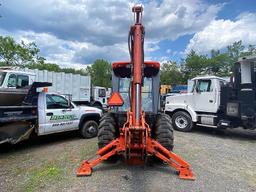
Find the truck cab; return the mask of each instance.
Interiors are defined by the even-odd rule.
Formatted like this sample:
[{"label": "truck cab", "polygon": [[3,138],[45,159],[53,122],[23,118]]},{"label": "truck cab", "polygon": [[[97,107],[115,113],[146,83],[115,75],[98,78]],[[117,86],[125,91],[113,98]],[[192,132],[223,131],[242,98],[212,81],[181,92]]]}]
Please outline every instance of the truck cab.
[{"label": "truck cab", "polygon": [[256,56],[246,56],[241,58],[234,64],[233,73],[229,83],[226,79],[214,76],[195,77],[189,84],[188,93],[183,95],[172,96],[166,97],[165,113],[169,114],[172,118],[174,128],[181,131],[190,131],[195,124],[206,127],[219,128],[231,128],[242,127],[246,129],[255,129],[256,127]]},{"label": "truck cab", "polygon": [[[80,129],[81,135],[86,138],[96,137],[98,130],[98,125],[97,125],[102,114],[102,111],[98,108],[86,106],[77,106],[63,95],[60,95],[52,93],[47,93],[41,92],[38,97],[38,118],[39,122],[38,127],[38,135],[43,135],[60,132],[75,130]],[[89,120],[91,122],[87,125]]]},{"label": "truck cab", "polygon": [[202,77],[197,77],[190,80],[188,88],[188,93],[184,94],[169,96],[166,99],[165,109],[165,113],[169,114],[173,120],[173,124],[175,128],[182,131],[191,130],[194,124],[198,124],[200,125],[212,127],[216,126],[215,123],[215,119],[220,107],[220,97],[221,87],[228,83],[226,79],[215,76],[200,76]]},{"label": "truck cab", "polygon": [[83,138],[91,138],[97,136],[99,121],[102,115],[102,110],[94,107],[84,106],[78,106],[73,103],[70,95],[62,95],[55,93],[48,93],[47,90],[51,83],[45,82],[34,82],[31,86],[24,99],[17,105],[10,105],[0,106],[0,143],[8,143],[15,144],[23,140],[28,139],[33,131],[38,136],[74,130],[78,130]]},{"label": "truck cab", "polygon": [[93,96],[91,105],[98,108],[105,109],[106,111],[107,107],[107,89],[104,87],[98,86],[94,86],[93,89],[92,98]]},{"label": "truck cab", "polygon": [[1,67],[0,70],[0,88],[10,88],[12,89],[25,87],[32,84],[35,80],[35,74],[33,73],[26,72],[13,69],[6,67]]},{"label": "truck cab", "polygon": [[[77,74],[68,73],[60,72],[55,72],[44,70],[33,69],[14,67],[0,67],[0,105],[14,105],[20,103],[25,96],[28,90],[28,86],[32,85],[33,82],[51,82],[52,86],[48,88],[50,92],[61,94],[72,94],[72,101],[79,105],[89,105],[103,109],[107,109],[107,89],[104,87],[96,86],[92,86],[91,80],[91,76],[85,76]],[[13,99],[7,104],[3,98],[8,94],[8,98],[13,97]]]},{"label": "truck cab", "polygon": [[206,76],[202,77],[197,77],[191,80],[192,82],[190,90],[190,93],[191,101],[189,100],[191,107],[196,111],[199,112],[216,113],[218,110],[220,103],[220,95],[221,87],[227,83],[228,82],[224,79],[216,76]]},{"label": "truck cab", "polygon": [[30,85],[34,82],[35,78],[35,74],[16,70],[5,67],[1,67],[0,70],[0,106],[9,105],[17,105],[22,102],[22,101],[26,95]]}]

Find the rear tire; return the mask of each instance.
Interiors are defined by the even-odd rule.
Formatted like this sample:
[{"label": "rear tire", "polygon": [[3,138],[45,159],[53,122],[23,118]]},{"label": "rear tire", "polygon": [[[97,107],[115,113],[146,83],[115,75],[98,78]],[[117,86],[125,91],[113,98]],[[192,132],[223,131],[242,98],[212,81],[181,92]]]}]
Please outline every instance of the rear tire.
[{"label": "rear tire", "polygon": [[96,122],[92,120],[88,120],[90,121],[86,121],[82,126],[80,130],[80,133],[82,137],[87,139],[92,138],[97,136],[98,132],[98,126],[97,122]]},{"label": "rear tire", "polygon": [[[114,119],[112,115],[108,113],[106,113],[102,118],[100,122],[99,128],[98,139],[98,148],[100,149],[104,147],[110,143],[115,139],[116,139],[117,135],[115,127],[116,126],[115,123]],[[117,158],[117,156],[115,155],[106,160],[106,162],[112,162],[112,163],[116,162]]]},{"label": "rear tire", "polygon": [[175,113],[174,113],[172,117],[172,123],[174,127],[174,129],[180,131],[184,132],[188,132],[192,130],[193,126],[193,124],[191,116],[187,113],[183,111],[179,111]]},{"label": "rear tire", "polygon": [[164,147],[170,151],[172,151],[174,146],[174,141],[173,128],[171,122],[171,120],[169,116],[165,114],[160,114],[158,117],[156,125],[155,136],[156,141],[158,142]]}]

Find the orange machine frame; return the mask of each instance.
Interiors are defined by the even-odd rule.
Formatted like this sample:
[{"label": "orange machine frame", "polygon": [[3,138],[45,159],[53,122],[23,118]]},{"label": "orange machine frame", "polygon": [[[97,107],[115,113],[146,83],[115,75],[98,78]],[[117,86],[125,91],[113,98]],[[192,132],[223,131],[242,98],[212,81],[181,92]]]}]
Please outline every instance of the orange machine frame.
[{"label": "orange machine frame", "polygon": [[[120,136],[102,148],[97,151],[98,158],[89,161],[87,160],[83,162],[77,172],[77,176],[86,176],[91,175],[93,167],[105,160],[114,155],[123,155],[127,162],[133,164],[144,163],[145,159],[145,156],[155,156],[162,160],[178,171],[180,178],[185,179],[194,180],[195,178],[192,172],[190,165],[176,154],[168,150],[155,140],[150,137],[151,133],[151,129],[145,120],[145,115],[142,110],[141,103],[142,95],[141,97],[142,81],[142,75],[143,65],[149,66],[159,71],[160,65],[158,62],[144,62],[143,49],[144,28],[141,23],[142,13],[142,6],[136,6],[132,8],[135,15],[135,23],[131,28],[130,32],[133,36],[132,55],[131,62],[122,62],[112,64],[113,69],[115,68],[122,67],[129,63],[133,64],[131,99],[131,108],[127,113],[127,120],[121,128],[119,128]],[[118,106],[122,104],[122,99],[119,93],[113,93],[109,100],[109,104],[113,106]]]}]

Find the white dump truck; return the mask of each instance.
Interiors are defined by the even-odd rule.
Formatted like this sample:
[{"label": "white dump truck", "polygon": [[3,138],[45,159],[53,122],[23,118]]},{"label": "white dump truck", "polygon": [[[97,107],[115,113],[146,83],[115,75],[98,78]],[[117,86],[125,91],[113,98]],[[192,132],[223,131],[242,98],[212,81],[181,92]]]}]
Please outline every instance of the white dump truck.
[{"label": "white dump truck", "polygon": [[0,144],[7,143],[15,144],[30,137],[32,133],[33,133],[39,136],[44,135],[74,130],[79,130],[82,137],[87,138],[91,138],[97,136],[98,130],[98,124],[102,114],[102,110],[94,107],[84,106],[78,106],[72,102],[63,95],[55,94],[46,92],[45,86],[51,86],[51,83],[39,82],[35,82],[31,85],[27,94],[22,102],[16,105],[4,106],[0,106]]},{"label": "white dump truck", "polygon": [[[60,72],[54,72],[43,70],[22,68],[4,67],[0,67],[0,97],[5,98],[7,95],[16,98],[9,102],[13,104],[15,100],[18,102],[17,103],[21,102],[26,94],[26,87],[34,82],[48,82],[52,83],[52,86],[48,88],[50,93],[64,94],[68,94],[72,95],[72,101],[76,104],[88,105],[100,108],[107,108],[107,101],[106,88],[97,86],[92,86],[91,80],[91,76],[84,76],[77,74],[68,73]],[[6,101],[0,99],[0,105],[6,105]]]},{"label": "white dump truck", "polygon": [[229,83],[226,79],[214,76],[203,76],[192,79],[190,88],[187,94],[169,96],[166,98],[165,109],[165,113],[169,114],[172,118],[172,122],[175,129],[181,131],[190,131],[196,124],[204,127],[221,128],[231,128],[242,127],[248,129],[256,129],[256,67],[256,57],[250,56],[252,57],[244,57],[239,59],[234,65],[233,77]]}]

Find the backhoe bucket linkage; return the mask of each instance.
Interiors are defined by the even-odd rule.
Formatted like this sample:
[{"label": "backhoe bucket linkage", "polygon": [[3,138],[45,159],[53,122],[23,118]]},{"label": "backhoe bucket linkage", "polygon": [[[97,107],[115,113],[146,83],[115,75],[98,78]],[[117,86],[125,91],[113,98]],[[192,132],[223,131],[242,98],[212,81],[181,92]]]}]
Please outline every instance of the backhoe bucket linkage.
[{"label": "backhoe bucket linkage", "polygon": [[124,139],[120,137],[121,138],[116,139],[104,147],[98,150],[96,154],[98,157],[90,162],[86,160],[82,163],[77,172],[77,176],[90,176],[92,172],[92,168],[94,167],[103,161],[108,159],[110,157],[123,151],[125,151],[124,144]]},{"label": "backhoe bucket linkage", "polygon": [[[160,111],[159,106],[159,93],[153,90],[159,90],[160,80],[160,63],[153,61],[144,61],[144,45],[145,29],[142,23],[142,16],[143,6],[137,5],[132,8],[135,18],[135,24],[131,26],[128,38],[128,44],[130,57],[130,61],[126,62],[116,62],[112,64],[112,94],[108,101],[108,105],[112,107],[111,111],[105,114],[100,122],[99,126],[98,143],[99,149],[97,153],[98,157],[92,160],[84,161],[77,172],[77,176],[87,176],[91,175],[93,168],[103,161],[108,159],[112,156],[117,155],[122,155],[127,163],[134,164],[144,163],[147,157],[155,156],[174,168],[179,174],[179,178],[189,180],[194,180],[195,178],[192,172],[190,165],[180,157],[174,153],[170,151],[173,147],[173,129],[170,117]],[[130,106],[124,110],[120,107],[129,103]],[[123,111],[127,113],[127,117],[125,120]],[[126,83],[127,79],[131,83]],[[123,90],[128,90],[123,92]]]},{"label": "backhoe bucket linkage", "polygon": [[[156,141],[155,140],[148,137],[147,140],[147,145],[146,149],[147,155],[153,155],[157,157],[165,162],[170,166],[177,170],[179,174],[179,178],[182,179],[191,180],[195,180],[195,178],[193,174],[189,164],[180,157],[174,153],[169,151]],[[123,137],[119,137],[121,138],[116,139],[104,147],[99,150],[98,149],[97,155],[100,156],[91,161],[84,161],[79,168],[77,172],[77,176],[90,176],[92,172],[93,167],[94,167],[103,161],[114,155],[124,153],[125,151],[125,141]]]}]

